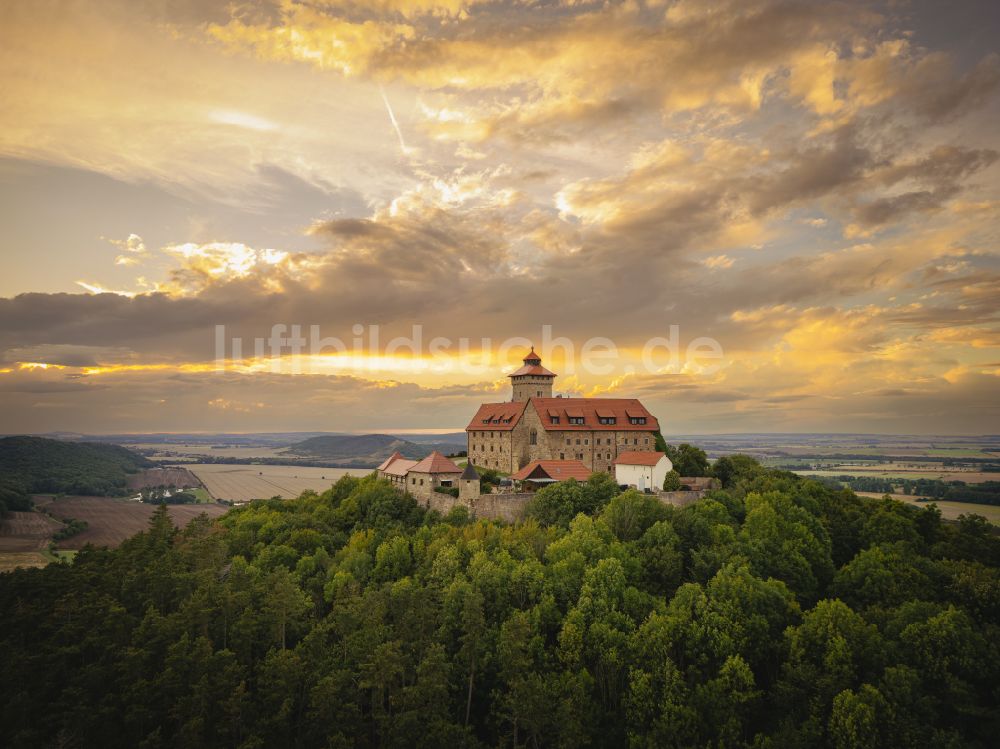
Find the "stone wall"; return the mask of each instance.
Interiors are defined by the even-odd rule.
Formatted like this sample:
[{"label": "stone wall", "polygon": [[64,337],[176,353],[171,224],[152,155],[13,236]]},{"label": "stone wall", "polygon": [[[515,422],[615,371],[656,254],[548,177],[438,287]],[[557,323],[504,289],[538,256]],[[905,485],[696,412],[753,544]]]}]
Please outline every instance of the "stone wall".
[{"label": "stone wall", "polygon": [[[435,492],[428,497],[416,498],[421,505],[445,515],[456,506],[461,505],[467,507],[472,518],[476,520],[500,520],[511,523],[518,522],[525,518],[527,505],[534,493],[482,494],[472,502]],[[672,492],[658,492],[657,496],[662,503],[679,507],[684,507],[705,496],[706,491],[676,491]]]},{"label": "stone wall", "polygon": [[428,474],[411,472],[407,473],[405,489],[420,502],[436,495],[441,496],[447,496],[434,491],[435,487],[442,486],[442,481],[447,480],[451,482],[450,486],[458,488],[460,473],[438,474]]},{"label": "stone wall", "polygon": [[503,494],[492,494],[482,494],[476,501],[472,513],[476,519],[495,519],[513,523],[524,519],[528,501],[533,497],[533,493]]},{"label": "stone wall", "polygon": [[534,494],[530,493],[510,494],[482,494],[475,500],[470,502],[436,492],[428,497],[417,498],[418,502],[423,506],[445,515],[458,505],[468,507],[470,515],[473,519],[498,520],[513,523],[524,519],[528,502]]},{"label": "stone wall", "polygon": [[545,376],[535,376],[523,375],[512,379],[512,402],[522,402],[534,397],[540,397],[551,398],[553,389],[553,377]]},{"label": "stone wall", "polygon": [[486,429],[482,430],[476,429],[468,432],[467,445],[468,458],[474,465],[486,468],[498,469],[508,473],[517,470],[517,467],[512,468],[512,432]]},{"label": "stone wall", "polygon": [[666,492],[662,491],[657,493],[661,502],[678,507],[684,507],[705,496],[707,491],[676,491]]}]

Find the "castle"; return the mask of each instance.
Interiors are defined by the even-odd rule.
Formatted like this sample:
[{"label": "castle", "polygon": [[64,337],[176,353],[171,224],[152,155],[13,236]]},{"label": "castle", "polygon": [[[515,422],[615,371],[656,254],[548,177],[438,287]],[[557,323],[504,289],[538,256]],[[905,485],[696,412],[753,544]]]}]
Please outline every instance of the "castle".
[{"label": "castle", "polygon": [[556,374],[546,369],[532,347],[521,367],[509,375],[512,386],[512,401],[482,404],[466,428],[469,464],[513,473],[536,460],[577,460],[592,471],[614,472],[614,462],[621,453],[655,451],[655,435],[659,429],[658,420],[636,399],[552,397]]}]

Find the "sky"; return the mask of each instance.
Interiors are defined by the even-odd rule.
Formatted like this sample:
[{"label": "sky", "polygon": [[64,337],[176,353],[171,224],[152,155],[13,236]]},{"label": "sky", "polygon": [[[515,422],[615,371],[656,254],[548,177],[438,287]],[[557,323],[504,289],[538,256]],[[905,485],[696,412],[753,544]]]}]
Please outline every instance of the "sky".
[{"label": "sky", "polygon": [[902,2],[479,0],[206,0],[31,0],[0,7],[0,433],[451,430],[464,428],[479,402],[510,399],[507,376],[533,343],[558,377],[555,392],[573,396],[638,397],[659,418],[664,434],[739,432],[997,433],[1000,398],[1000,8],[994,1]]}]

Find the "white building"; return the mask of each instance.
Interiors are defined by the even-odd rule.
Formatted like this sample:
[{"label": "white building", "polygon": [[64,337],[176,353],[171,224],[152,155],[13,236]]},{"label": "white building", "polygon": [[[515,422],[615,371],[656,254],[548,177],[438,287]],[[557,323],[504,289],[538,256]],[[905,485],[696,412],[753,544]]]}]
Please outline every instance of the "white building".
[{"label": "white building", "polygon": [[673,469],[672,463],[663,452],[631,451],[620,453],[614,463],[616,482],[620,485],[634,486],[641,491],[648,489],[654,491],[662,490],[667,473]]}]

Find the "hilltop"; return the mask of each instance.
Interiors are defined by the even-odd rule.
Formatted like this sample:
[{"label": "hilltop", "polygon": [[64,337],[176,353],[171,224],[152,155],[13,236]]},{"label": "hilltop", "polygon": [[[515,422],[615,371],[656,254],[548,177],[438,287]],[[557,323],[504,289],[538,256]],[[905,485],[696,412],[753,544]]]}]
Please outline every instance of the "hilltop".
[{"label": "hilltop", "polygon": [[451,442],[424,442],[418,443],[395,436],[383,434],[368,434],[366,435],[328,435],[309,438],[291,445],[284,452],[291,455],[333,461],[358,463],[360,465],[376,465],[397,451],[405,457],[412,459],[421,459],[435,450],[448,454],[464,448],[464,444]]},{"label": "hilltop", "polygon": [[126,494],[128,476],[155,464],[133,451],[117,445],[85,442],[71,442],[26,436],[0,437],[0,500],[1,510],[27,507],[29,496],[34,493],[62,493],[87,495],[116,496]]},{"label": "hilltop", "polygon": [[84,548],[67,564],[0,575],[0,746],[130,746],[449,747],[789,747],[990,747],[998,720],[1000,543],[980,517],[943,524],[937,509],[869,498],[742,459],[732,461],[719,489],[682,509],[618,486],[604,474],[539,489],[528,508],[529,521],[510,525],[473,519],[465,506],[442,517],[375,476],[343,476],[331,489],[290,500],[261,501],[175,529],[164,505],[153,513],[147,530],[111,550]]}]

